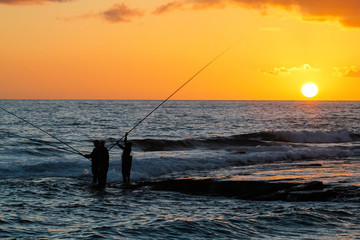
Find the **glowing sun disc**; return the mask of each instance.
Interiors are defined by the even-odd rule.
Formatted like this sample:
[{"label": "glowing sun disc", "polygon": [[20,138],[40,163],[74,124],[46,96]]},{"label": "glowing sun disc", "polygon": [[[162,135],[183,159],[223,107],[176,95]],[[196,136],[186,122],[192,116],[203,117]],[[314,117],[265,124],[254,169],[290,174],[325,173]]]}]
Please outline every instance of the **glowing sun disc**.
[{"label": "glowing sun disc", "polygon": [[303,95],[309,98],[316,96],[318,92],[318,87],[314,84],[312,83],[308,83],[303,86],[301,92],[302,90]]}]

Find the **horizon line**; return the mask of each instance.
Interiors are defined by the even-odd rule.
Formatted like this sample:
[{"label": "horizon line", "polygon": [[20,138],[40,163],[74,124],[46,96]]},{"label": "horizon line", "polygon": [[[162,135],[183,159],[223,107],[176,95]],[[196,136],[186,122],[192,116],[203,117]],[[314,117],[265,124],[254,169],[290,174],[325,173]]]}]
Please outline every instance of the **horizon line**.
[{"label": "horizon line", "polygon": [[[32,101],[30,100],[38,101],[42,100],[47,101],[162,101],[165,99],[106,99],[98,98],[94,99],[80,98],[79,99],[75,98],[25,98],[7,98],[1,99],[0,97],[0,101],[4,100],[8,101],[15,100],[25,100]],[[320,102],[339,101],[344,101],[353,102],[360,101],[360,99],[358,100],[330,100],[308,99],[291,99],[293,100],[287,99],[281,99],[283,100],[277,99],[272,99],[274,100],[266,99],[170,99],[167,101],[311,101],[315,102],[316,101]]]}]

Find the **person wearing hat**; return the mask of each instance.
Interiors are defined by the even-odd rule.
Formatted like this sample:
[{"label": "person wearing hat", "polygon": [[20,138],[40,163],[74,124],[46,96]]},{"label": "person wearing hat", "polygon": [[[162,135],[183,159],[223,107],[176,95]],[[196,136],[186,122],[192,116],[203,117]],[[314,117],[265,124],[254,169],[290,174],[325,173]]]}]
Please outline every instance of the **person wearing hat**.
[{"label": "person wearing hat", "polygon": [[100,187],[105,187],[106,185],[107,175],[109,164],[109,155],[108,150],[105,146],[105,141],[102,141],[96,140],[92,143],[94,143],[94,148],[91,154],[83,155],[87,158],[90,158],[92,162],[93,183],[98,185]]}]

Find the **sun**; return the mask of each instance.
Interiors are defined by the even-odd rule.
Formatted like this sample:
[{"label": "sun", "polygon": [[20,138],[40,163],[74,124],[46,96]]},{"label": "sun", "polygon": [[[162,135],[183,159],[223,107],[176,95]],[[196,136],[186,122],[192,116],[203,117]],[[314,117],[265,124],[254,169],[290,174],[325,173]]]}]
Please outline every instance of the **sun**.
[{"label": "sun", "polygon": [[311,98],[317,95],[318,91],[318,87],[314,84],[312,83],[308,83],[303,86],[301,92],[302,90],[302,94],[306,97]]}]

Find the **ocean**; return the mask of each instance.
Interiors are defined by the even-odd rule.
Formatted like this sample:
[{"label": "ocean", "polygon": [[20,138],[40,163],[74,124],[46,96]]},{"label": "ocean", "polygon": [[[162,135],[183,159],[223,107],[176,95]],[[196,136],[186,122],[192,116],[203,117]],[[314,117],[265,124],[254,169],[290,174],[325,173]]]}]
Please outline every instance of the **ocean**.
[{"label": "ocean", "polygon": [[[121,148],[112,145],[162,102],[159,101],[36,100],[0,100],[0,126],[0,239],[360,239],[360,102],[324,101],[168,101],[131,132],[128,138],[133,144],[133,161],[130,185],[123,185],[121,173]],[[93,150],[92,140],[105,140],[110,152],[110,163],[106,189],[98,189],[92,185],[91,162],[76,152],[87,154]],[[70,145],[74,150],[69,149],[64,143]]]}]

